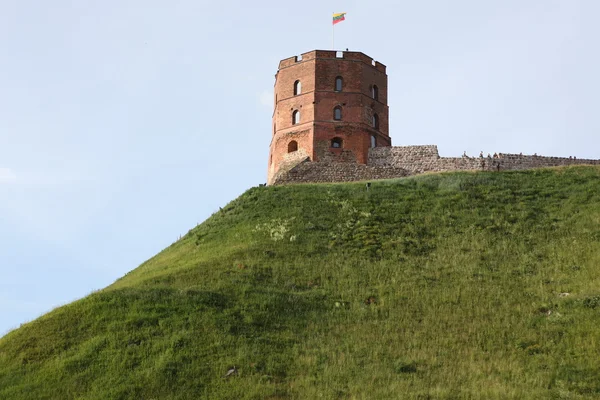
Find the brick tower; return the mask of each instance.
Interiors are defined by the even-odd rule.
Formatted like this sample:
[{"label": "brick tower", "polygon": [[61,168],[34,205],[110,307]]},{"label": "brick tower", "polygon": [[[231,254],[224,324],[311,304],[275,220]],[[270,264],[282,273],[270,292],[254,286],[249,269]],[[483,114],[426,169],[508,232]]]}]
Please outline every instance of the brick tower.
[{"label": "brick tower", "polygon": [[367,164],[370,147],[391,146],[388,123],[387,86],[386,66],[359,52],[341,52],[316,50],[280,61],[275,83],[275,99],[268,171],[268,184],[272,183],[278,174],[305,159],[318,162],[350,162]]}]

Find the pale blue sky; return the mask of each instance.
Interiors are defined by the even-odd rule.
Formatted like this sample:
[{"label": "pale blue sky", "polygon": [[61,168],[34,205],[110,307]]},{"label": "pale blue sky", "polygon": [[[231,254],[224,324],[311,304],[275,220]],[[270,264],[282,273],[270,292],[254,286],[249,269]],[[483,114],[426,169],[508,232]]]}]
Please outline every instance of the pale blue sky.
[{"label": "pale blue sky", "polygon": [[279,60],[311,50],[331,48],[331,12],[348,12],[347,20],[336,26],[336,48],[362,51],[389,66],[390,131],[394,145],[438,144],[442,156],[503,152],[600,158],[599,140],[600,126],[600,53],[598,49],[600,4],[597,0],[305,1],[298,7],[287,1],[159,1],[145,0],[65,1],[0,0],[0,335],[49,310],[106,286],[174,241],[180,235],[250,187],[265,182],[271,122],[273,81]]}]

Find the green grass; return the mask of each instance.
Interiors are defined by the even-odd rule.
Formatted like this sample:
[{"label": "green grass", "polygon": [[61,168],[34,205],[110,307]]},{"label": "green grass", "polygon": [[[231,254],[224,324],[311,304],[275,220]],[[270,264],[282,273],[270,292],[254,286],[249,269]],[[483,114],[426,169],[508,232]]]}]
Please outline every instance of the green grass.
[{"label": "green grass", "polygon": [[[374,183],[368,192],[363,183],[252,188],[174,244],[105,289],[49,313],[0,338],[0,399],[508,399],[600,399],[600,167],[576,167],[519,172],[438,174]],[[222,376],[234,364],[240,372],[227,379]]]}]

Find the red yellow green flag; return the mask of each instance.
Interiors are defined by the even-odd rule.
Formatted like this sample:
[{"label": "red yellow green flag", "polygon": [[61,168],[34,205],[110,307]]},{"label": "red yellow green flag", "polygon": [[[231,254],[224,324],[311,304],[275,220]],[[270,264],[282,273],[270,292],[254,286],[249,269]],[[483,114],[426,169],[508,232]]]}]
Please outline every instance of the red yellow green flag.
[{"label": "red yellow green flag", "polygon": [[334,13],[333,16],[333,25],[334,25],[345,20],[345,16],[346,14],[345,12],[343,13]]}]

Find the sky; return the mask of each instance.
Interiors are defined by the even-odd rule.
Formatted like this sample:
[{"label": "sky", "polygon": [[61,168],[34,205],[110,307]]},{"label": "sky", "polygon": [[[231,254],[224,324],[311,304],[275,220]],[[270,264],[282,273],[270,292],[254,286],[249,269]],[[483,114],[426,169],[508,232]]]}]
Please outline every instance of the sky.
[{"label": "sky", "polygon": [[420,0],[306,0],[302,2],[275,1],[135,0],[74,1],[0,0],[0,336],[59,306],[107,286],[167,246],[247,189],[265,182],[271,130],[273,86],[279,60],[316,49],[332,49],[332,12],[347,12],[346,21],[335,26],[335,48],[361,51],[386,65],[389,78],[390,133],[394,145],[437,144],[442,156],[478,155],[480,151],[600,158],[600,50],[600,3],[596,0]]}]

